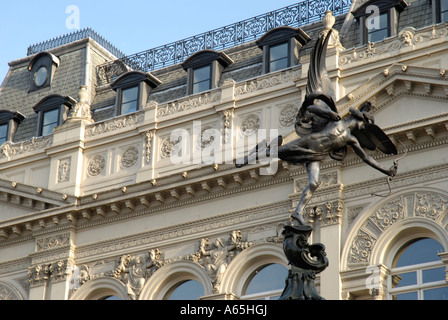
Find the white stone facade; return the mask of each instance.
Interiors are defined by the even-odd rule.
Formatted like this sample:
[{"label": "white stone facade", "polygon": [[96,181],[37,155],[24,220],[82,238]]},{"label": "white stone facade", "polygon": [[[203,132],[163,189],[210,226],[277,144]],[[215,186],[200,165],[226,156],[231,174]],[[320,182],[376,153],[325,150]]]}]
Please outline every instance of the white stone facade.
[{"label": "white stone facade", "polygon": [[[275,129],[284,136],[293,132],[295,115],[305,94],[309,56],[304,54],[299,65],[239,82],[228,80],[210,91],[159,104],[149,98],[141,111],[96,122],[82,117],[66,122],[55,129],[52,135],[2,145],[0,157],[0,299],[98,299],[113,295],[123,299],[164,299],[173,287],[186,280],[197,280],[204,288],[202,299],[241,299],[249,278],[262,266],[274,263],[288,266],[283,252],[281,232],[307,180],[303,167],[275,161],[275,174],[262,175],[265,165],[257,163],[238,169],[233,162],[239,153],[239,142],[261,129]],[[372,153],[377,160],[387,166],[399,159],[398,173],[389,184],[385,176],[364,164],[351,150],[343,162],[327,159],[322,164],[321,185],[304,213],[314,230],[310,241],[324,243],[330,264],[318,277],[316,282],[320,295],[328,299],[390,299],[388,277],[396,251],[413,238],[430,237],[441,243],[445,250],[439,254],[448,273],[448,74],[448,25],[442,23],[417,29],[406,27],[395,36],[363,47],[345,48],[335,45],[328,49],[327,68],[336,88],[340,115],[347,115],[349,107],[357,107],[365,101],[371,101],[376,122],[395,142],[399,151],[397,157]],[[175,129],[188,130],[190,141],[181,141],[190,150],[190,162],[174,164],[169,154],[177,151],[176,144],[168,138]],[[216,140],[225,157],[207,163],[195,161]],[[60,51],[80,50],[101,51],[101,47],[90,39],[79,46],[67,45]],[[378,286],[375,291],[368,285],[372,268],[378,268]],[[95,87],[92,79],[87,88],[93,102],[95,94],[109,89],[105,87]],[[257,49],[242,46],[241,57]],[[28,61],[16,61],[14,68],[23,68]],[[220,136],[215,136],[205,129],[216,129]]]}]

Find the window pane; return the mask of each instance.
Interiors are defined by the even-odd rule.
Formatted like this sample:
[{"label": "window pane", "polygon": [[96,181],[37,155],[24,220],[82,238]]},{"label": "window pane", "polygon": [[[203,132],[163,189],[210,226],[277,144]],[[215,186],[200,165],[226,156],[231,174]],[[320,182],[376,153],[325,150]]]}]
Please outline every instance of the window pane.
[{"label": "window pane", "polygon": [[406,246],[397,256],[398,259],[394,267],[399,267],[406,266],[423,263],[436,261],[440,261],[440,257],[438,255],[439,252],[443,252],[445,251],[442,245],[437,241],[433,239],[429,238],[425,238],[416,241]]},{"label": "window pane", "polygon": [[208,90],[210,89],[209,80],[193,84],[193,94]]},{"label": "window pane", "polygon": [[442,267],[438,268],[424,270],[422,271],[423,275],[423,283],[432,282],[436,281],[445,280],[445,267]]},{"label": "window pane", "polygon": [[424,300],[448,300],[448,287],[442,287],[444,288],[439,288],[427,290],[424,291]]},{"label": "window pane", "polygon": [[42,133],[41,133],[43,136],[51,134],[54,128],[58,125],[59,119],[59,109],[56,109],[44,112],[43,116],[42,125]]},{"label": "window pane", "polygon": [[288,63],[289,58],[288,49],[288,42],[273,46],[272,45],[269,49],[269,71],[271,72],[286,68],[289,66]]},{"label": "window pane", "polygon": [[416,291],[414,292],[405,293],[393,295],[393,300],[418,300],[418,294]]},{"label": "window pane", "polygon": [[203,286],[197,281],[193,280],[189,280],[187,281],[179,284],[170,295],[169,294],[168,300],[196,300],[200,298],[200,297],[204,295],[204,291]]},{"label": "window pane", "polygon": [[196,83],[208,80],[210,79],[210,66],[207,66],[203,67],[194,69],[193,74],[193,83]]},{"label": "window pane", "polygon": [[194,69],[193,72],[193,77],[192,92],[193,94],[208,90],[212,87],[210,86],[211,74],[211,66],[209,65],[204,67]]},{"label": "window pane", "polygon": [[130,102],[131,101],[138,100],[138,86],[122,90],[122,103]]},{"label": "window pane", "polygon": [[380,41],[386,38],[390,35],[389,28],[389,16],[387,12],[386,13],[382,13],[378,18],[374,17],[367,19],[367,23],[366,24],[368,27],[367,31],[368,33],[368,41],[373,42]]},{"label": "window pane", "polygon": [[132,102],[124,103],[122,104],[121,109],[121,114],[125,114],[137,111],[137,101],[130,101]]},{"label": "window pane", "polygon": [[246,290],[245,295],[253,294],[263,292],[279,289],[283,289],[285,286],[285,280],[288,274],[288,269],[282,265],[278,264],[271,264],[263,267],[254,273]]},{"label": "window pane", "polygon": [[448,0],[440,0],[440,6],[441,12],[447,11],[448,9]]},{"label": "window pane", "polygon": [[270,47],[270,61],[272,61],[285,58],[288,56],[288,43],[284,43],[282,44],[281,44],[273,46]]},{"label": "window pane", "polygon": [[288,67],[288,59],[286,58],[284,59],[278,60],[271,62],[270,61],[269,69],[271,72],[286,68]]},{"label": "window pane", "polygon": [[417,284],[417,276],[416,272],[410,272],[406,273],[402,273],[398,275],[394,275],[393,278],[393,283],[394,287],[403,287],[405,286]]},{"label": "window pane", "polygon": [[382,40],[388,37],[388,29],[381,29],[373,32],[369,32],[368,37],[368,41],[373,42],[381,41]]},{"label": "window pane", "polygon": [[0,125],[0,145],[4,143],[7,139],[8,124],[2,124],[4,125]]}]

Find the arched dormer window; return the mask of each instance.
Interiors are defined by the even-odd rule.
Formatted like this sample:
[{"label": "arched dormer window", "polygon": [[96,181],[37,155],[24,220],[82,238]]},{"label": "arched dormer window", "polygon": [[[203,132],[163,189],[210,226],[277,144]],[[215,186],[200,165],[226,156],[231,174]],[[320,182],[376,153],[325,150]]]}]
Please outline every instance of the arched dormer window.
[{"label": "arched dormer window", "polygon": [[60,62],[58,58],[52,54],[48,52],[42,52],[35,55],[31,60],[28,66],[28,70],[30,71],[30,87],[29,91],[33,91],[50,86],[52,82],[56,69],[59,65]]},{"label": "arched dormer window", "polygon": [[7,110],[0,110],[0,145],[7,141],[13,141],[15,133],[19,124],[22,122],[25,117],[20,113]]},{"label": "arched dormer window", "polygon": [[116,101],[116,115],[121,115],[126,114],[140,110],[143,108],[143,104],[147,101],[150,91],[154,88],[161,84],[161,81],[149,73],[146,73],[138,71],[131,71],[122,75],[111,84],[112,89],[117,92]]},{"label": "arched dormer window", "polygon": [[256,42],[259,48],[263,50],[263,69],[264,73],[272,72],[293,66],[298,64],[299,60],[299,52],[302,47],[308,43],[311,39],[302,29],[285,26],[280,26],[269,31]]},{"label": "arched dormer window", "polygon": [[182,66],[187,73],[187,94],[195,94],[218,87],[223,70],[234,62],[224,53],[211,50],[203,50],[194,54],[185,60]]},{"label": "arched dormer window", "polygon": [[69,112],[72,107],[77,102],[72,97],[68,96],[65,97],[57,94],[53,94],[46,97],[39,101],[32,109],[38,114],[38,126],[37,136],[43,136],[48,135],[52,133],[54,128],[64,123],[68,116]]},{"label": "arched dormer window", "polygon": [[360,25],[361,35],[360,33],[361,44],[365,44],[368,42],[373,42],[380,41],[388,37],[395,36],[397,33],[398,19],[399,14],[407,7],[407,3],[403,0],[370,0],[365,3],[355,10],[351,12]]}]

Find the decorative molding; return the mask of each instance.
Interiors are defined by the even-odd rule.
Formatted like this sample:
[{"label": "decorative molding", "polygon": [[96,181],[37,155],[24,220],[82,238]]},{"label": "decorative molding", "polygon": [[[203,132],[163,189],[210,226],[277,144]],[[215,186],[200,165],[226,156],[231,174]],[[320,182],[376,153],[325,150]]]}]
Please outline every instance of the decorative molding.
[{"label": "decorative molding", "polygon": [[301,71],[294,68],[269,74],[265,76],[262,76],[252,80],[246,81],[242,83],[235,86],[235,96],[240,96],[262,90],[278,86],[287,83],[289,83],[300,77]]},{"label": "decorative molding", "polygon": [[255,134],[260,127],[261,123],[260,124],[261,121],[259,116],[255,114],[249,114],[243,119],[241,123],[240,128],[241,131],[244,136],[251,136]]},{"label": "decorative molding", "polygon": [[87,165],[87,172],[89,176],[95,176],[99,175],[103,172],[105,167],[106,161],[103,155],[97,155],[90,159]]},{"label": "decorative molding", "polygon": [[354,62],[367,60],[385,54],[390,54],[407,47],[415,49],[415,46],[419,46],[423,47],[430,46],[429,42],[437,39],[446,37],[448,33],[448,29],[445,24],[441,24],[438,26],[427,27],[417,30],[412,27],[406,27],[401,30],[396,37],[391,38],[381,42],[375,43],[368,42],[364,47],[356,48],[342,52],[339,58],[340,65],[346,65]]},{"label": "decorative molding", "polygon": [[35,251],[37,252],[52,249],[63,247],[69,245],[70,245],[70,233],[63,233],[65,234],[56,235],[36,240],[36,246]]},{"label": "decorative molding", "polygon": [[210,105],[217,102],[221,100],[221,92],[217,90],[213,90],[213,91],[205,93],[200,94],[193,97],[189,96],[180,100],[168,103],[157,108],[157,116],[160,118],[176,114],[193,109],[198,108],[205,105]]},{"label": "decorative molding", "polygon": [[19,155],[30,153],[36,153],[36,151],[42,151],[52,145],[53,141],[53,137],[51,134],[50,136],[38,137],[39,138],[34,137],[30,140],[24,141],[17,143],[13,143],[8,141],[3,144],[0,149],[0,160],[6,158],[9,160]]},{"label": "decorative molding", "polygon": [[155,131],[153,130],[146,132],[145,137],[146,135],[146,151],[145,164],[148,165],[150,164],[151,160],[151,152],[152,140],[155,134]]},{"label": "decorative molding", "polygon": [[139,158],[139,151],[136,147],[132,146],[131,146],[124,151],[121,158],[121,166],[125,168],[130,168],[136,164]]},{"label": "decorative molding", "polygon": [[136,127],[134,126],[144,121],[144,113],[141,111],[135,113],[124,116],[119,117],[99,123],[93,124],[86,127],[85,136],[87,137],[91,137],[107,133],[110,133],[117,130],[130,127]]},{"label": "decorative molding", "polygon": [[384,232],[398,222],[407,219],[418,217],[432,220],[438,224],[443,228],[447,228],[447,222],[448,196],[443,195],[435,192],[412,192],[397,196],[392,198],[370,214],[364,221],[357,231],[351,231],[357,233],[350,245],[350,250],[347,263],[350,265],[357,264],[369,264],[372,251],[377,241]]},{"label": "decorative molding", "polygon": [[293,102],[282,107],[280,111],[279,118],[279,124],[284,127],[288,127],[293,126],[296,120],[296,116],[298,111],[298,107]]},{"label": "decorative molding", "polygon": [[65,158],[67,159],[63,159],[59,160],[58,171],[57,177],[57,181],[58,183],[65,182],[70,180],[70,179],[71,159],[72,158]]}]

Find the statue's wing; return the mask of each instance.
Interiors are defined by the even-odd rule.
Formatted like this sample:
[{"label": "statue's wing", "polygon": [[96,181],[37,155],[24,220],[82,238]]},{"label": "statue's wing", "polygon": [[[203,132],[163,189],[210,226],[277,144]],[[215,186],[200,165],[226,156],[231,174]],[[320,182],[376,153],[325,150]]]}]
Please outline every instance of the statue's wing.
[{"label": "statue's wing", "polygon": [[374,124],[367,124],[364,130],[355,130],[351,133],[357,138],[359,142],[362,147],[373,151],[377,149],[381,151],[386,154],[392,154],[396,155],[398,153],[395,145],[394,144],[381,128]]},{"label": "statue's wing", "polygon": [[307,96],[314,93],[319,92],[326,95],[331,97],[334,101],[335,97],[334,92],[334,87],[328,75],[326,65],[326,57],[327,47],[329,40],[331,36],[332,30],[329,30],[328,34],[322,33],[317,40],[311,52],[310,57],[310,64],[308,72],[308,78],[306,90],[306,94]]},{"label": "statue's wing", "polygon": [[337,108],[335,102],[334,86],[329,78],[326,67],[326,55],[328,42],[332,33],[331,29],[326,35],[324,33],[319,36],[310,54],[310,64],[308,72],[308,76],[305,99],[297,114],[295,127],[297,132],[299,135],[319,131],[324,127],[329,120],[314,115],[311,119],[307,114],[307,110],[310,105],[314,104],[315,100],[325,104],[333,111],[337,113]]}]

